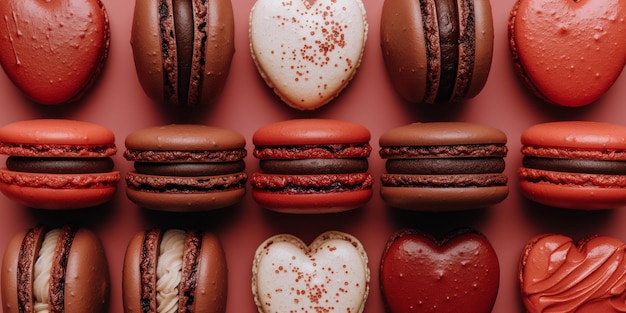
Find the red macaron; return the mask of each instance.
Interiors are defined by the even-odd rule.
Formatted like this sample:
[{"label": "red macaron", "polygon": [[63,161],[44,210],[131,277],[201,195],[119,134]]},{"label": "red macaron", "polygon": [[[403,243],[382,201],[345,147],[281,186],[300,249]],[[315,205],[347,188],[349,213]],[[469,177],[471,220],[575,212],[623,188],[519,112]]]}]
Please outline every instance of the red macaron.
[{"label": "red macaron", "polygon": [[626,206],[626,154],[623,149],[626,145],[626,127],[608,123],[585,121],[563,121],[538,124],[525,130],[521,135],[523,163],[518,172],[522,194],[535,202],[556,207],[578,209],[605,209]]},{"label": "red macaron", "polygon": [[344,211],[357,208],[368,202],[372,194],[372,177],[368,170],[368,158],[371,151],[369,141],[371,136],[368,129],[356,123],[326,119],[294,119],[269,124],[257,130],[253,136],[254,156],[260,160],[260,171],[253,174],[250,179],[253,198],[262,206],[271,210],[292,213],[324,213]]},{"label": "red macaron", "polygon": [[89,207],[104,203],[113,197],[120,179],[119,171],[114,171],[114,164],[111,158],[116,152],[115,135],[108,129],[99,125],[82,121],[59,119],[37,119],[15,122],[0,128],[0,154],[8,155],[5,168],[0,170],[0,191],[8,197],[26,206],[45,209],[72,209]]}]

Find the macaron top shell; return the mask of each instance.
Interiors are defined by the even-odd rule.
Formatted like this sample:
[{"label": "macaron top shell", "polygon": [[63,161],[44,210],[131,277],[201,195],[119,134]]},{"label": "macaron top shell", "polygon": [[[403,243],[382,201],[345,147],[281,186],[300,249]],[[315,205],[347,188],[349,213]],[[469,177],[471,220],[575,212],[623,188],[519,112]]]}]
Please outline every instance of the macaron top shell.
[{"label": "macaron top shell", "polygon": [[347,143],[365,143],[369,142],[371,135],[368,129],[361,125],[354,123],[345,121],[326,119],[292,119],[269,124],[257,130],[253,136],[253,143],[258,146],[302,145],[346,144]]},{"label": "macaron top shell", "polygon": [[139,150],[172,151],[212,151],[241,149],[245,147],[246,142],[244,136],[235,131],[217,127],[202,125],[180,124],[173,124],[171,125],[145,128],[136,131],[130,134],[126,137],[125,144],[128,149]]},{"label": "macaron top shell", "polygon": [[431,123],[415,123],[393,129],[386,132],[379,137],[379,143],[381,147],[402,146],[425,146],[448,145],[475,144],[505,144],[507,140],[506,134],[500,130],[489,126],[478,124],[458,122],[435,122]]},{"label": "macaron top shell", "polygon": [[114,155],[117,151],[114,144],[115,138],[114,134],[111,130],[99,125],[83,121],[60,119],[35,119],[15,122],[0,128],[0,153],[12,155],[32,156],[46,156],[46,151],[40,151],[35,154],[29,149],[22,149],[15,147],[21,145],[63,145],[76,146],[80,149],[73,152],[67,151],[68,156],[73,156],[90,157],[94,156],[101,157]]},{"label": "macaron top shell", "polygon": [[539,124],[530,127],[523,132],[521,136],[522,145],[561,148],[568,148],[597,150],[610,149],[623,150],[626,146],[626,127],[619,125],[609,123],[586,121],[563,121],[559,122],[551,122]]}]

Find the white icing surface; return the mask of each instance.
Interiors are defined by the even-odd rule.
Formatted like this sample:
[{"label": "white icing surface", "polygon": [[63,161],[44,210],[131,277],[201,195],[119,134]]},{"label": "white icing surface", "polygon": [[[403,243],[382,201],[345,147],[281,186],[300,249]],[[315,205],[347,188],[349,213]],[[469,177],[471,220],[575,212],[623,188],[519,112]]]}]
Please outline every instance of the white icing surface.
[{"label": "white icing surface", "polygon": [[156,299],[157,301],[157,313],[173,313],[178,311],[178,288],[181,278],[182,264],[185,236],[185,232],[181,230],[167,230],[164,234],[161,242],[159,255],[157,265],[157,281],[156,285],[157,291]]},{"label": "white icing surface", "polygon": [[34,267],[33,298],[34,296],[34,313],[47,313],[49,309],[49,285],[52,267],[54,260],[54,255],[60,232],[60,229],[54,229],[46,233]]},{"label": "white icing surface", "polygon": [[250,47],[258,69],[268,85],[289,105],[307,109],[313,109],[331,100],[348,84],[360,64],[368,28],[364,6],[361,0],[339,0],[293,1],[257,0],[250,14]]},{"label": "white icing surface", "polygon": [[253,284],[252,288],[259,311],[264,313],[305,312],[350,312],[355,313],[362,312],[369,290],[369,282],[370,276],[367,264],[367,257],[359,242],[349,235],[343,234],[339,236],[319,237],[311,244],[310,248],[293,236],[285,235],[279,235],[269,239],[259,247],[255,258]]}]

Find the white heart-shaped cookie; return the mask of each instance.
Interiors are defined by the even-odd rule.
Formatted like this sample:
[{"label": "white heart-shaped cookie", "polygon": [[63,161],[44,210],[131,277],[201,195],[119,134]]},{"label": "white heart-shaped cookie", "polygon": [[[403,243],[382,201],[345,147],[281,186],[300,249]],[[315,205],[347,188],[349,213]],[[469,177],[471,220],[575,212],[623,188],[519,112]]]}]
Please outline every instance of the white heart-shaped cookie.
[{"label": "white heart-shaped cookie", "polygon": [[310,110],[315,109],[327,103],[337,96],[347,85],[354,75],[361,61],[368,30],[364,5],[360,0],[292,0],[288,1],[266,0],[257,0],[250,13],[249,37],[252,56],[261,76],[283,101],[295,109]]},{"label": "white heart-shaped cookie", "polygon": [[363,312],[369,289],[370,274],[367,255],[360,242],[354,237],[348,234],[336,231],[330,231],[320,235],[308,246],[297,237],[287,234],[276,235],[263,242],[256,251],[253,267],[252,288],[254,299],[260,313],[309,312]]}]

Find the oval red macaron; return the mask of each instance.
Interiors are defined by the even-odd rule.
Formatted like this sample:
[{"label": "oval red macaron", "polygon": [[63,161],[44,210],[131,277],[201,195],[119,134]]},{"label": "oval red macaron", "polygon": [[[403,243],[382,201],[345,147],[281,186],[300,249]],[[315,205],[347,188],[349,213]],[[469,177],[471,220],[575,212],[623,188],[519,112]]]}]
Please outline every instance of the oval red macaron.
[{"label": "oval red macaron", "polygon": [[614,208],[626,205],[626,170],[623,165],[626,160],[624,149],[626,141],[626,127],[609,123],[585,121],[565,121],[538,124],[530,127],[521,134],[523,163],[518,172],[521,191],[528,199],[547,205],[565,208],[585,209]]},{"label": "oval red macaron", "polygon": [[257,203],[270,210],[289,213],[328,213],[354,209],[366,203],[371,197],[372,178],[368,171],[367,159],[371,151],[369,141],[371,136],[368,129],[356,123],[326,119],[295,119],[272,123],[258,129],[252,137],[255,145],[254,156],[260,159],[261,171],[253,174],[250,179],[253,197]]},{"label": "oval red macaron", "polygon": [[7,168],[0,170],[0,191],[10,198],[27,206],[46,209],[70,209],[90,207],[106,202],[113,196],[120,178],[119,172],[113,170],[114,165],[110,157],[116,153],[115,136],[108,128],[92,123],[74,120],[56,119],[37,119],[12,123],[0,128],[0,153],[8,155]]}]

